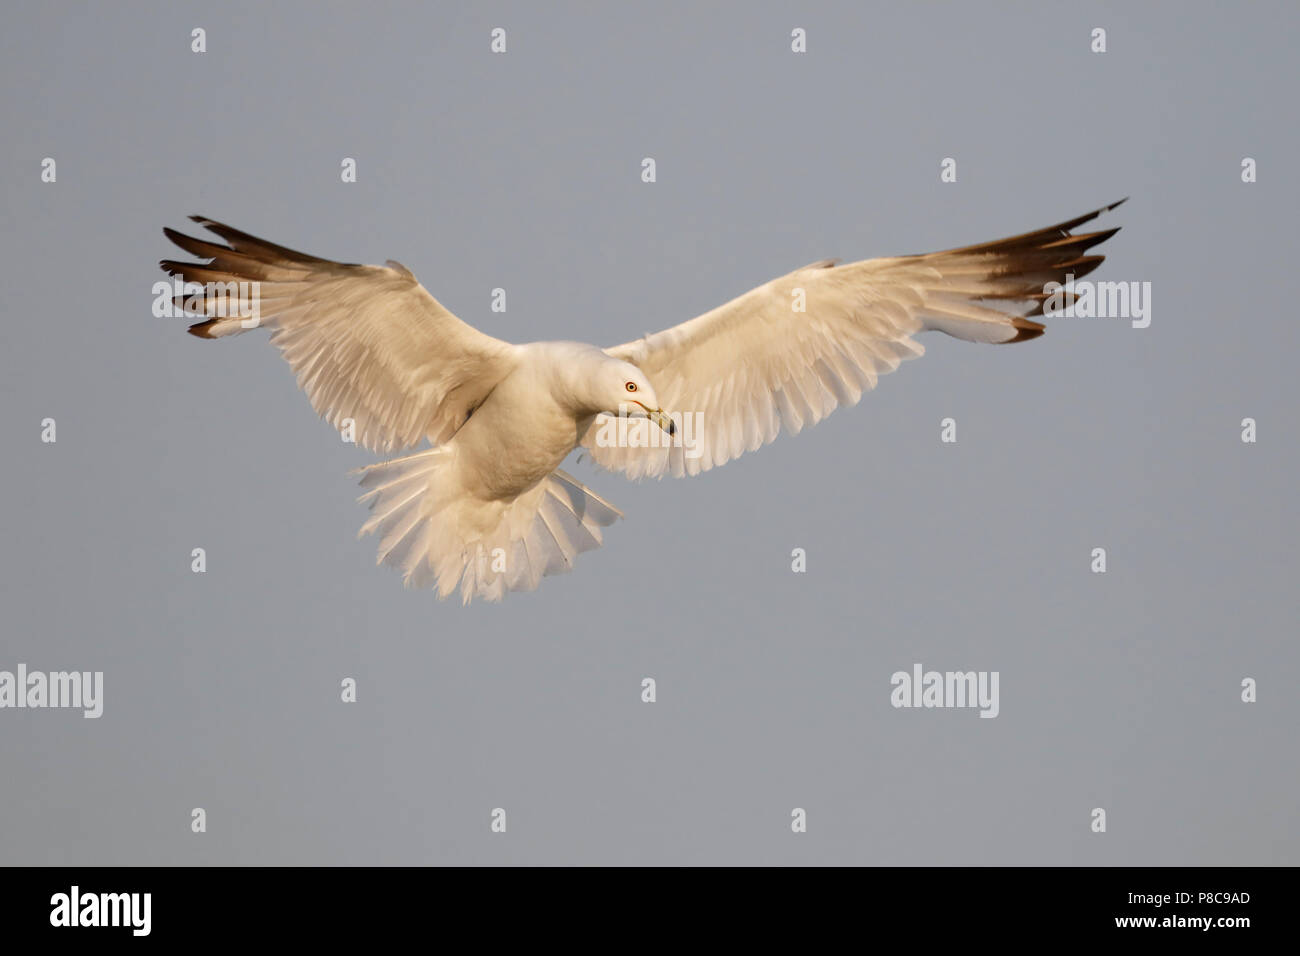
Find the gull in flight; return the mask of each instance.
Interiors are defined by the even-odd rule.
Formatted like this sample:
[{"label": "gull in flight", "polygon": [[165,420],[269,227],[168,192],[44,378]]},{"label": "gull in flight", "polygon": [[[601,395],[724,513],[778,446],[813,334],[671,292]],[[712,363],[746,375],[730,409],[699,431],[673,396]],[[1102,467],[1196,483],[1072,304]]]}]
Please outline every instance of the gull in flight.
[{"label": "gull in flight", "polygon": [[[186,284],[175,304],[206,319],[188,331],[210,340],[265,326],[318,414],[375,453],[392,454],[428,441],[432,447],[360,469],[370,514],[360,533],[378,533],[378,561],[402,571],[406,585],[498,601],[509,591],[536,589],[543,576],[569,570],[578,554],[602,544],[602,530],[622,513],[558,466],[579,446],[599,465],[632,478],[696,475],[819,421],[841,406],[852,406],[885,374],[924,352],[913,336],[930,330],[975,343],[1015,343],[1041,336],[1048,285],[1088,275],[1104,258],[1087,252],[1119,230],[1075,231],[1120,203],[1015,237],[929,254],[870,259],[840,266],[830,259],[799,268],[682,324],[612,348],[556,340],[513,345],[472,328],[441,305],[402,264],[347,265],[280,247],[204,217],[191,217],[227,245],[164,229],[166,237],[204,263],[163,260],[160,267]],[[256,311],[228,309],[230,283],[253,289]]]}]

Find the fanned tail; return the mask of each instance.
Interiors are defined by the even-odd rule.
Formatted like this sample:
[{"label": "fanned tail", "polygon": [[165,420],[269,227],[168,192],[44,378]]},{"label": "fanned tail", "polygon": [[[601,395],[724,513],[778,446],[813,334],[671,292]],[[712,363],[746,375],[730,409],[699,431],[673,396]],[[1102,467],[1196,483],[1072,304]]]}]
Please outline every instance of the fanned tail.
[{"label": "fanned tail", "polygon": [[368,490],[358,500],[369,503],[371,515],[358,534],[379,533],[378,562],[402,571],[406,587],[435,588],[443,599],[458,588],[466,605],[475,597],[498,602],[509,591],[534,590],[543,576],[571,570],[577,555],[602,545],[602,530],[623,514],[565,472],[558,470],[512,501],[486,501],[467,494],[456,476],[454,450],[444,446],[361,469],[361,486]]}]

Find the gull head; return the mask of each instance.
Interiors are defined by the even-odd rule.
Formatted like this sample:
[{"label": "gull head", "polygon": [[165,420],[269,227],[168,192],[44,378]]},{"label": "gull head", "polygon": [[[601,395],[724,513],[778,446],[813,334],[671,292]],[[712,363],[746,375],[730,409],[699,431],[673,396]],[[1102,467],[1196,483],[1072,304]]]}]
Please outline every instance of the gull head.
[{"label": "gull head", "polygon": [[661,428],[670,436],[675,435],[676,427],[670,416],[663,410],[653,387],[639,368],[625,361],[614,360],[604,364],[600,377],[600,394],[602,398],[602,411],[615,416],[622,414],[634,418],[646,418]]}]

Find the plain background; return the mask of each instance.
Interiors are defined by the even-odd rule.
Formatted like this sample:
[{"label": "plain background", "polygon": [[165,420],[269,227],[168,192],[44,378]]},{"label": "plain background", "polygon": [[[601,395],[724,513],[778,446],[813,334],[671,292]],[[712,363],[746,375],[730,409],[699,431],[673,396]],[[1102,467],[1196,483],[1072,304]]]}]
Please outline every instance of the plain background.
[{"label": "plain background", "polygon": [[[1300,864],[1296,612],[1295,160],[1296,10],[1293,4],[255,4],[7,4],[0,36],[3,196],[0,422],[4,439],[1,668],[104,670],[105,713],[0,711],[0,862],[19,864],[354,864]],[[809,260],[926,252],[1038,228],[1128,195],[1097,279],[1152,282],[1153,323],[1059,318],[1042,339],[1005,349],[926,335],[927,349],[849,411],[699,478],[634,484],[581,463],[572,470],[628,514],[573,571],[500,605],[441,603],[376,565],[350,469],[374,460],[315,417],[280,357],[255,335],[206,344],[150,313],[158,258],[177,255],[159,231],[199,212],[292,247],[348,262],[400,260],[462,318],[504,339],[572,338],[610,345],[686,319]],[[1001,716],[891,708],[889,676],[912,666],[1001,672]],[[508,30],[508,54],[488,52],[495,26]],[[958,183],[939,182],[942,158],[958,159]],[[1090,573],[1092,548],[1108,549],[1108,573]],[[1108,30],[1108,53],[1089,52],[1093,27]],[[359,182],[340,183],[342,158],[358,160]],[[492,808],[507,809],[508,833],[489,832]],[[946,416],[958,420],[958,444],[938,441]],[[1258,444],[1241,443],[1242,418],[1258,420]],[[808,833],[791,833],[791,808],[807,809]],[[358,703],[340,702],[342,678],[358,680]],[[1259,680],[1258,703],[1239,700],[1244,677]],[[808,53],[790,52],[792,28],[807,29]],[[492,288],[507,289],[508,313],[490,312]],[[57,159],[57,184],[40,182],[42,158]],[[641,703],[642,678],[657,679],[658,703]],[[1090,832],[1092,808],[1107,809],[1108,832]],[[191,808],[207,810],[208,832],[191,833]],[[57,444],[39,441],[44,417],[57,419]],[[1241,183],[1245,156],[1258,160],[1259,182]],[[645,156],[657,159],[658,183],[639,180]],[[807,549],[808,573],[791,573],[794,547]],[[194,547],[207,549],[207,573],[190,572]],[[202,26],[208,52],[191,53],[190,30]]]}]

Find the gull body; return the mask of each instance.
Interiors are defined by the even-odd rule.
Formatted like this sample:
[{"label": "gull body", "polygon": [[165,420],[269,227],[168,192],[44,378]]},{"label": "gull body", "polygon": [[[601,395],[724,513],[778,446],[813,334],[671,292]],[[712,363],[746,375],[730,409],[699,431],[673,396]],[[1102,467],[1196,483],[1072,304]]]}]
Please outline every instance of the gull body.
[{"label": "gull body", "polygon": [[[488,500],[511,501],[550,475],[581,442],[597,415],[631,403],[633,396],[656,411],[660,409],[653,388],[637,367],[612,357],[594,346],[575,342],[534,342],[514,347],[513,366],[445,445],[457,454],[459,474],[470,477],[471,492]],[[637,392],[627,392],[628,381],[637,385]]]},{"label": "gull body", "polygon": [[[360,531],[379,537],[378,561],[402,571],[406,585],[498,601],[509,591],[532,590],[544,576],[570,569],[579,553],[602,545],[602,531],[622,513],[558,467],[575,448],[583,448],[598,465],[631,478],[696,475],[817,422],[840,406],[853,405],[899,364],[925,352],[914,336],[931,330],[976,343],[1013,343],[1039,337],[1051,286],[1089,274],[1104,258],[1086,252],[1119,231],[1073,232],[1115,205],[1008,239],[921,255],[871,259],[842,265],[825,259],[763,284],[708,312],[661,332],[609,348],[574,342],[507,343],[474,329],[447,310],[397,261],[374,266],[334,262],[278,246],[207,218],[191,217],[228,244],[163,230],[174,243],[205,262],[161,261],[162,269],[202,289],[176,297],[185,311],[206,317],[188,331],[209,340],[266,327],[319,415],[372,451],[387,454],[428,443],[428,449],[362,468],[360,481],[371,515]],[[229,311],[223,291],[232,283],[256,287],[258,322]],[[676,418],[696,415],[698,436],[688,445],[676,427]]]}]

